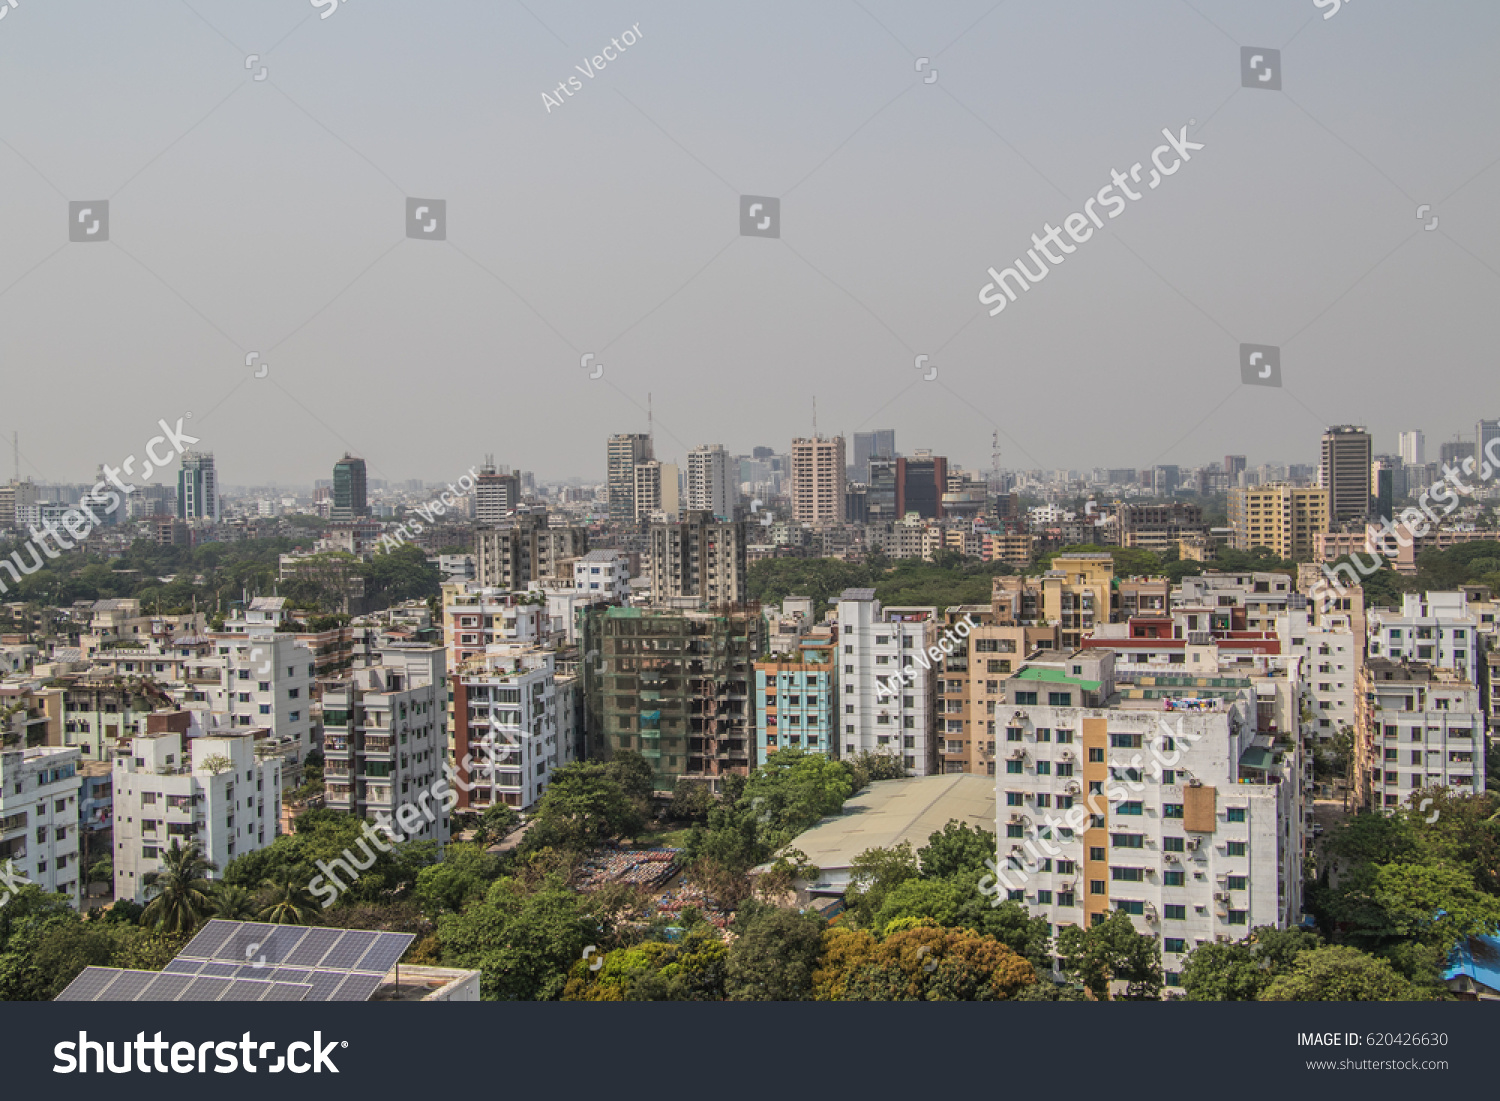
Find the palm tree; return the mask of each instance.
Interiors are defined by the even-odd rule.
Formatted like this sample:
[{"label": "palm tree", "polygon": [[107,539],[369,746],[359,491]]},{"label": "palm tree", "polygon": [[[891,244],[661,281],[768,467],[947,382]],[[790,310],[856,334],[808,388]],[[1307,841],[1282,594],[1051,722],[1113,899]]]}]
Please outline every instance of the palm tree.
[{"label": "palm tree", "polygon": [[277,878],[268,878],[261,883],[268,893],[262,898],[265,904],[257,915],[259,920],[275,924],[302,925],[314,924],[319,914],[319,907],[304,883],[300,882],[289,868],[283,870]]},{"label": "palm tree", "polygon": [[221,919],[241,921],[253,920],[255,915],[254,899],[249,891],[241,887],[220,883],[214,893],[213,900],[213,916]]},{"label": "palm tree", "polygon": [[189,842],[186,848],[175,838],[172,847],[163,854],[161,870],[147,875],[146,886],[151,898],[141,916],[142,924],[155,926],[166,933],[180,933],[196,928],[213,909],[212,893],[213,885],[207,874],[217,870],[217,866],[205,857],[197,842]]}]

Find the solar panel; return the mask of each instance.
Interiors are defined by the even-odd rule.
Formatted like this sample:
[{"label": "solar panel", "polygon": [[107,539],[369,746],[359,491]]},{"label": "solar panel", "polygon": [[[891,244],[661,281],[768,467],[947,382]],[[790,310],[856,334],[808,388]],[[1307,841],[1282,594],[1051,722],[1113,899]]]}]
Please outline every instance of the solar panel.
[{"label": "solar panel", "polygon": [[209,921],[204,927],[179,954],[179,958],[217,959],[216,952],[243,923],[218,919]]},{"label": "solar panel", "polygon": [[[415,939],[415,934],[293,926],[212,919],[161,973],[152,973],[137,997],[141,1000],[267,1000],[350,1001],[367,1000]],[[99,972],[75,992],[70,987],[67,1000],[97,1000],[117,977],[107,969],[91,969]],[[217,983],[228,983],[230,992],[218,993]],[[277,985],[291,989],[273,990]]]},{"label": "solar panel", "polygon": [[378,938],[379,934],[369,931],[349,930],[325,957],[320,966],[332,970],[348,971],[357,969],[361,959]]},{"label": "solar panel", "polygon": [[330,997],[328,1001],[367,1001],[383,982],[383,974],[379,975],[371,973],[350,973]]},{"label": "solar panel", "polygon": [[54,1000],[59,1001],[93,1001],[121,974],[118,970],[98,967],[86,967]]},{"label": "solar panel", "polygon": [[287,954],[281,962],[286,965],[308,967],[317,966],[328,951],[344,934],[345,930],[316,928],[308,930],[306,936],[293,951]]},{"label": "solar panel", "polygon": [[95,1000],[112,1001],[134,1001],[159,976],[155,973],[140,971],[122,971],[108,988],[96,996]]},{"label": "solar panel", "polygon": [[[154,981],[146,985],[141,992],[129,1000],[138,1001],[174,1001],[191,985],[199,980],[192,976],[176,974],[158,973]],[[101,998],[97,1000],[114,1000],[109,998]]]},{"label": "solar panel", "polygon": [[375,944],[360,962],[358,970],[385,974],[396,964],[415,938],[415,934],[395,933],[379,933]]}]

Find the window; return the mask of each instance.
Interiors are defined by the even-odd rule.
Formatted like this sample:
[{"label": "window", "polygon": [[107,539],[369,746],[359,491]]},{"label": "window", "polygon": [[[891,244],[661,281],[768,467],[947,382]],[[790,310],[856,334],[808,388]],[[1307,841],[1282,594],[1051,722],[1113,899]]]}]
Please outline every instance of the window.
[{"label": "window", "polygon": [[1162,847],[1164,852],[1185,852],[1185,839],[1182,837],[1173,837],[1169,836],[1162,839]]},{"label": "window", "polygon": [[1074,892],[1059,892],[1057,896],[1057,905],[1064,907],[1071,907],[1076,906],[1076,898]]},{"label": "window", "polygon": [[1247,843],[1243,841],[1231,841],[1227,843],[1227,856],[1238,856],[1242,857],[1246,855],[1247,847]]},{"label": "window", "polygon": [[1168,953],[1178,954],[1182,954],[1186,952],[1186,942],[1184,938],[1164,938],[1164,951]]},{"label": "window", "polygon": [[1166,871],[1163,875],[1164,886],[1185,886],[1185,873],[1181,871]]},{"label": "window", "polygon": [[1247,890],[1248,877],[1231,875],[1227,879],[1227,889],[1230,891],[1240,891]]},{"label": "window", "polygon": [[1142,738],[1141,734],[1121,733],[1110,733],[1110,744],[1112,748],[1134,748],[1138,749],[1142,747]]},{"label": "window", "polygon": [[1186,920],[1186,906],[1182,904],[1166,904],[1164,907],[1164,915],[1166,920]]},{"label": "window", "polygon": [[1025,836],[1024,827],[1019,824],[1007,824],[1007,838],[1022,838]]},{"label": "window", "polygon": [[1056,775],[1059,777],[1070,777],[1074,775],[1074,765],[1070,762],[1061,762],[1056,765]]},{"label": "window", "polygon": [[1143,816],[1143,803],[1140,801],[1128,801],[1121,804],[1117,810],[1117,814],[1121,816]]},{"label": "window", "polygon": [[1072,692],[1048,692],[1048,702],[1049,706],[1071,706]]},{"label": "window", "polygon": [[1047,761],[1038,761],[1036,764],[1036,773],[1040,776],[1047,776],[1051,775],[1051,762]]},{"label": "window", "polygon": [[1006,792],[1007,806],[1022,806],[1024,803],[1024,797],[1022,792]]},{"label": "window", "polygon": [[1106,894],[1106,882],[1102,880],[1090,880],[1090,895],[1102,895]]},{"label": "window", "polygon": [[1023,762],[1019,761],[1006,761],[1006,770],[1007,774],[1016,775],[1023,774]]},{"label": "window", "polygon": [[1056,742],[1059,744],[1071,744],[1074,740],[1072,731],[1068,730],[1056,730]]},{"label": "window", "polygon": [[1047,728],[1037,728],[1035,735],[1035,740],[1039,743],[1051,741],[1051,730]]},{"label": "window", "polygon": [[1164,819],[1182,819],[1184,816],[1184,804],[1163,804],[1162,811]]},{"label": "window", "polygon": [[1244,910],[1230,910],[1228,916],[1228,923],[1231,925],[1248,925],[1248,911]]},{"label": "window", "polygon": [[1090,747],[1088,750],[1088,759],[1090,763],[1103,763],[1105,759],[1105,750],[1101,747]]},{"label": "window", "polygon": [[1037,701],[1037,693],[1033,691],[1029,692],[1017,691],[1015,694],[1015,703],[1018,705],[1036,705]]},{"label": "window", "polygon": [[1144,911],[1144,902],[1137,900],[1117,900],[1116,905],[1116,909],[1125,913],[1137,916],[1143,915]]},{"label": "window", "polygon": [[1144,882],[1144,869],[1140,868],[1114,867],[1111,871],[1111,879],[1115,881],[1138,882]]},{"label": "window", "polygon": [[1106,850],[1104,847],[1090,847],[1089,854],[1090,861],[1103,861],[1107,859]]},{"label": "window", "polygon": [[1113,847],[1119,848],[1140,849],[1144,848],[1144,835],[1125,833],[1111,833],[1111,843]]},{"label": "window", "polygon": [[1059,875],[1070,875],[1076,873],[1076,865],[1074,861],[1060,859],[1057,864],[1057,870]]},{"label": "window", "polygon": [[1234,823],[1242,823],[1246,821],[1246,808],[1240,807],[1231,807],[1227,809],[1227,821]]},{"label": "window", "polygon": [[1022,729],[1014,727],[1007,727],[1006,732],[1006,740],[1009,742],[1019,742],[1023,741],[1023,733]]},{"label": "window", "polygon": [[1053,900],[1053,893],[1049,890],[1038,890],[1037,895],[1037,903],[1040,905],[1050,905]]}]

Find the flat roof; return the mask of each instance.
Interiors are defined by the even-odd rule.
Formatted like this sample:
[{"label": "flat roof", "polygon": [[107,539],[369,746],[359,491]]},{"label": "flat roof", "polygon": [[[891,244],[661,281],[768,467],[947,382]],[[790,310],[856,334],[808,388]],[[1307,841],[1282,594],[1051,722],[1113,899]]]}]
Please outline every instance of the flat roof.
[{"label": "flat roof", "polygon": [[995,778],[966,773],[873,782],[869,787],[849,799],[838,815],[830,816],[796,837],[791,845],[805,854],[809,862],[823,871],[846,869],[858,855],[872,848],[888,848],[909,840],[914,849],[924,846],[932,834],[954,820],[994,833],[996,811]]}]

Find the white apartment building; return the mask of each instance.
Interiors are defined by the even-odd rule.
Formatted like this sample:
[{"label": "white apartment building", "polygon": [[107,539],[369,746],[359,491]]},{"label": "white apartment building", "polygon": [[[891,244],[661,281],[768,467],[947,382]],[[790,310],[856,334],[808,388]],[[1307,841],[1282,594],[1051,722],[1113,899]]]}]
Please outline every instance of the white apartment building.
[{"label": "white apartment building", "polygon": [[591,550],[576,560],[574,566],[574,586],[578,591],[586,592],[599,599],[621,604],[627,603],[630,595],[630,579],[628,559],[624,552],[617,550]]},{"label": "white apartment building", "polygon": [[1278,618],[1276,630],[1282,641],[1282,655],[1300,659],[1303,685],[1314,713],[1309,726],[1320,740],[1329,740],[1342,728],[1357,730],[1356,699],[1363,658],[1362,639],[1355,633],[1349,613],[1340,612],[1325,613],[1317,624],[1309,622],[1309,612],[1305,608],[1291,611]]},{"label": "white apartment building", "polygon": [[348,679],[326,683],[323,695],[326,806],[365,819],[397,822],[407,840],[447,841],[449,829],[440,797],[424,801],[434,808],[433,820],[401,809],[412,805],[425,812],[419,793],[431,791],[443,774],[447,758],[446,713],[447,689],[443,648],[431,645],[400,643],[379,647],[377,664],[355,671]]},{"label": "white apartment building", "polygon": [[1239,940],[1260,924],[1285,928],[1300,916],[1304,835],[1300,809],[1301,763],[1298,742],[1257,730],[1257,700],[1277,715],[1295,714],[1295,683],[1285,676],[1259,679],[1232,698],[1118,699],[1110,682],[1073,677],[1055,670],[1025,667],[1007,682],[997,750],[996,802],[1000,872],[994,887],[1050,923],[1054,934],[1066,925],[1086,925],[1117,909],[1130,914],[1137,931],[1159,939],[1167,987],[1177,986],[1186,955],[1205,942]]},{"label": "white apartment building", "polygon": [[481,656],[493,645],[507,643],[539,646],[549,644],[555,637],[544,590],[520,594],[471,583],[447,583],[442,586],[444,643],[447,649],[447,668],[451,672],[471,658]]},{"label": "white apartment building", "polygon": [[256,760],[252,735],[193,737],[190,730],[163,730],[132,739],[130,753],[116,757],[113,768],[115,897],[145,903],[149,898],[147,876],[161,869],[163,856],[176,841],[184,845],[194,841],[218,869],[209,876],[217,879],[234,857],[269,846],[278,834],[281,795],[279,759]]},{"label": "white apartment building", "polygon": [[1171,596],[1172,611],[1185,613],[1191,625],[1188,630],[1239,630],[1275,632],[1277,617],[1288,611],[1297,593],[1291,579],[1285,574],[1270,572],[1235,573],[1209,572],[1201,575],[1184,577]]},{"label": "white apartment building", "polygon": [[454,723],[453,757],[460,784],[459,807],[478,810],[501,802],[521,811],[532,807],[541,799],[555,770],[574,761],[577,694],[571,683],[560,690],[553,653],[528,646],[496,646],[484,655],[467,662],[452,674]]},{"label": "white apartment building", "polygon": [[1481,794],[1486,790],[1484,717],[1477,685],[1451,670],[1418,663],[1372,657],[1367,661],[1358,699],[1356,754],[1359,793],[1366,805],[1383,810],[1411,802],[1414,792],[1434,786],[1449,787],[1461,794]]},{"label": "white apartment building", "polygon": [[[938,770],[936,688],[947,662],[963,662],[958,656],[934,663],[926,651],[939,640],[941,624],[935,608],[882,608],[872,589],[847,589],[837,599],[839,691],[842,712],[839,716],[837,744],[845,758],[865,751],[900,757],[911,776],[928,776]],[[904,671],[909,681],[893,694],[876,690]]]},{"label": "white apartment building", "polygon": [[83,779],[78,767],[81,755],[76,747],[14,748],[0,752],[0,867],[7,875],[0,883],[0,900],[8,891],[10,882],[34,884],[47,893],[63,893],[76,909],[80,904],[79,799]]},{"label": "white apartment building", "polygon": [[312,687],[316,678],[316,659],[311,649],[290,634],[256,633],[241,635],[217,634],[213,637],[221,664],[218,689],[209,693],[210,710],[225,714],[230,730],[269,728],[271,744],[287,749],[300,762],[312,748]]},{"label": "white apartment building", "polygon": [[731,459],[722,445],[698,446],[688,454],[686,509],[711,511],[719,521],[733,519],[735,506],[739,496],[735,486],[737,470],[731,470]]},{"label": "white apartment building", "polygon": [[1373,607],[1367,611],[1369,657],[1422,662],[1461,673],[1470,684],[1478,684],[1480,667],[1478,618],[1468,605],[1466,594],[1462,592],[1429,592],[1424,594],[1404,593],[1401,611]]}]

